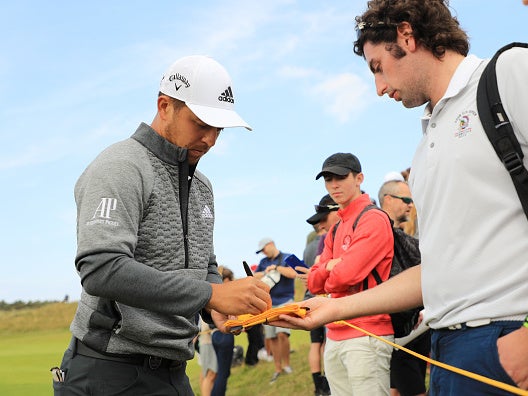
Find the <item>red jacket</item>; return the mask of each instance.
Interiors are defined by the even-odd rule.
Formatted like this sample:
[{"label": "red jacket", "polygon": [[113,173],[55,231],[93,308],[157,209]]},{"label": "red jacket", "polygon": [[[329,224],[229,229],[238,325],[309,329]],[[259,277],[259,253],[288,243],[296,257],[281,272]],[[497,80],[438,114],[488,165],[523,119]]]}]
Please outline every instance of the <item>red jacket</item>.
[{"label": "red jacket", "polygon": [[[311,293],[316,294],[329,293],[331,298],[337,298],[354,294],[363,290],[363,280],[368,277],[368,288],[374,288],[377,284],[371,272],[375,268],[383,281],[388,280],[393,254],[393,232],[387,215],[378,210],[371,210],[364,213],[353,232],[353,225],[357,217],[364,207],[371,204],[368,194],[362,194],[345,208],[338,211],[340,219],[334,240],[332,226],[325,239],[325,246],[318,263],[313,266],[308,277],[308,287]],[[389,314],[382,314],[351,319],[348,322],[377,335],[387,335],[394,334]],[[364,336],[365,334],[348,326],[331,323],[327,327],[327,336],[333,340],[342,340]],[[343,258],[330,272],[326,270],[326,264],[330,259]]]}]

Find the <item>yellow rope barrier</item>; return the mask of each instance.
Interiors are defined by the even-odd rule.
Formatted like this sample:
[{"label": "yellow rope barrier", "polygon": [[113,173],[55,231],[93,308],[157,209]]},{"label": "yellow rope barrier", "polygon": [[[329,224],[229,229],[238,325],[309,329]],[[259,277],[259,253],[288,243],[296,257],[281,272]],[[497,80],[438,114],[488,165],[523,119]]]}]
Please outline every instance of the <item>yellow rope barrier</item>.
[{"label": "yellow rope barrier", "polygon": [[355,329],[375,338],[392,346],[397,349],[402,350],[412,355],[432,364],[459,374],[476,380],[512,393],[523,396],[528,396],[528,392],[517,387],[477,374],[434,360],[422,355],[402,346],[396,344],[345,321],[337,321],[336,324],[344,324]]}]

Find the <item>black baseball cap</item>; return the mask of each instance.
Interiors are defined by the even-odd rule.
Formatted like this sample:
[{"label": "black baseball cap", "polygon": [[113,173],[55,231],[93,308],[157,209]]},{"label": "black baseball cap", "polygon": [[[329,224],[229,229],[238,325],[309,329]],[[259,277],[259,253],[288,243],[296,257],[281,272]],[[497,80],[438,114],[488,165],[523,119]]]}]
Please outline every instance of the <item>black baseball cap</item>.
[{"label": "black baseball cap", "polygon": [[309,224],[314,225],[320,222],[329,212],[334,211],[338,211],[339,207],[331,197],[327,193],[320,201],[318,205],[315,205],[315,209],[316,213],[306,220]]},{"label": "black baseball cap", "polygon": [[321,172],[320,171],[316,177],[316,180],[325,174],[328,173],[344,176],[348,175],[350,172],[361,173],[361,165],[358,158],[354,155],[349,153],[335,153],[326,159],[323,164]]}]

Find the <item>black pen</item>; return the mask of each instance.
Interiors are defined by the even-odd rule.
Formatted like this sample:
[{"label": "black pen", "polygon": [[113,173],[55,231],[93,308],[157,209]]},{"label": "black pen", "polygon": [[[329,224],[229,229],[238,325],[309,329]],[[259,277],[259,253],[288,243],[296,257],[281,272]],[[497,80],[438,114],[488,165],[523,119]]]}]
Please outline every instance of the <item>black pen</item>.
[{"label": "black pen", "polygon": [[249,266],[246,261],[243,261],[243,263],[244,269],[248,277],[249,276],[253,276],[253,274]]}]

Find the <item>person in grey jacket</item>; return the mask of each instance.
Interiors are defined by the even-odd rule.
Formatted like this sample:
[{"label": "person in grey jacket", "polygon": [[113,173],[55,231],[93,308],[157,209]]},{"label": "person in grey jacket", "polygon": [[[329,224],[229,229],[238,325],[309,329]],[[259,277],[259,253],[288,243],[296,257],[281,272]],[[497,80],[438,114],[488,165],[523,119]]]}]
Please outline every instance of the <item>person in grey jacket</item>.
[{"label": "person in grey jacket", "polygon": [[77,206],[77,236],[78,246],[75,264],[81,279],[82,293],[71,327],[73,336],[53,385],[56,395],[147,395],[193,395],[192,390],[185,372],[186,361],[194,357],[193,339],[198,333],[198,316],[224,330],[223,324],[230,315],[257,314],[271,307],[269,287],[255,278],[249,277],[224,284],[218,272],[213,245],[214,204],[211,182],[195,168],[199,160],[215,143],[222,129],[226,127],[250,127],[234,110],[234,98],[231,80],[226,70],[216,60],[203,56],[189,56],[176,61],[163,76],[157,101],[157,113],[150,126],[142,123],[131,137],[107,148],[90,164],[80,177],[75,187],[75,198]]}]

